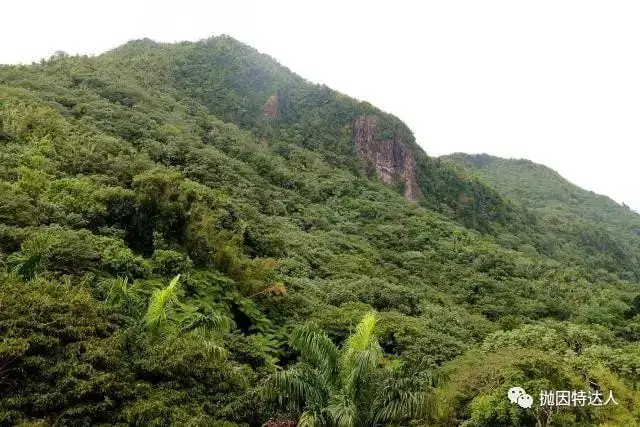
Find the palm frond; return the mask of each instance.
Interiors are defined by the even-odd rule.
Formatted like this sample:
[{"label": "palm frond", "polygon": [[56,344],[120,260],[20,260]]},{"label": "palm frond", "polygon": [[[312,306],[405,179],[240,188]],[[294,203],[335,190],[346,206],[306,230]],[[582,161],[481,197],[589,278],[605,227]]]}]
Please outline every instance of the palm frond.
[{"label": "palm frond", "polygon": [[377,323],[377,318],[374,312],[366,314],[356,327],[354,333],[349,336],[345,342],[344,347],[344,353],[350,353],[362,350],[368,349],[373,341],[377,341],[374,335],[374,329]]},{"label": "palm frond", "polygon": [[105,301],[110,306],[118,308],[127,315],[132,316],[136,315],[136,309],[141,300],[138,285],[129,283],[128,278],[117,277],[117,278],[104,280],[101,285],[108,288],[108,292]]},{"label": "palm frond", "polygon": [[412,374],[409,372],[398,372],[391,372],[391,376],[384,387],[379,391],[375,400],[372,406],[372,414],[375,423],[400,423],[409,419],[420,419],[426,416],[433,408],[434,403],[433,399],[431,380],[414,376],[406,376]]},{"label": "palm frond", "polygon": [[216,313],[211,313],[206,315],[198,312],[194,312],[189,314],[183,321],[182,332],[192,332],[204,338],[219,337],[228,333],[234,326],[233,320],[227,316]]},{"label": "palm frond", "polygon": [[297,425],[299,427],[322,427],[326,425],[326,422],[322,416],[319,412],[309,411],[305,411],[301,415]]},{"label": "palm frond", "polygon": [[322,406],[324,399],[322,391],[314,384],[313,375],[304,365],[299,365],[285,370],[278,371],[267,378],[262,389],[263,396],[269,399],[277,398],[280,405],[287,405],[299,410],[307,406]]},{"label": "palm frond", "polygon": [[379,368],[382,357],[382,353],[378,347],[353,353],[348,359],[344,359],[341,365],[340,378],[343,391],[354,399],[358,391],[359,387],[363,385],[375,371]]},{"label": "palm frond", "polygon": [[343,396],[341,396],[339,400],[337,400],[327,407],[327,412],[332,420],[332,424],[338,427],[354,427],[357,423],[357,409],[354,403]]},{"label": "palm frond", "polygon": [[52,247],[56,241],[54,237],[46,233],[42,233],[26,241],[22,244],[19,252],[13,254],[8,257],[8,263],[13,266],[12,270],[27,280],[34,278],[38,273],[45,269]]},{"label": "palm frond", "polygon": [[155,291],[151,296],[147,311],[144,318],[144,322],[149,329],[156,330],[160,329],[167,324],[168,319],[175,307],[179,304],[178,297],[179,288],[178,283],[181,275],[176,275],[168,286],[160,290]]},{"label": "palm frond", "polygon": [[377,321],[374,313],[368,313],[357,326],[355,332],[348,337],[342,350],[342,356],[340,360],[340,377],[343,388],[349,396],[355,397],[356,390],[357,386],[379,367],[383,356],[382,350],[373,332]]},{"label": "palm frond", "polygon": [[327,335],[317,330],[312,325],[305,325],[294,330],[292,334],[291,343],[294,348],[300,352],[303,359],[305,361],[315,368],[328,380],[332,380],[336,375],[338,371],[339,350]]},{"label": "palm frond", "polygon": [[387,396],[380,408],[377,409],[375,416],[375,423],[400,422],[407,419],[424,417],[428,412],[431,406],[431,396],[428,392],[402,391],[392,396]]},{"label": "palm frond", "polygon": [[416,393],[399,396],[409,398],[408,402],[399,402],[390,397],[385,399],[374,399],[379,390],[372,388],[372,378],[381,371],[383,352],[374,333],[377,319],[373,312],[364,316],[352,335],[348,337],[343,347],[339,350],[326,334],[309,325],[298,328],[293,332],[290,341],[292,347],[301,353],[301,362],[295,366],[272,376],[265,388],[270,398],[278,397],[280,405],[287,404],[295,410],[304,411],[298,425],[303,426],[328,425],[342,427],[351,427],[399,418],[404,415],[403,421],[407,421],[407,414],[419,413],[421,395]]}]

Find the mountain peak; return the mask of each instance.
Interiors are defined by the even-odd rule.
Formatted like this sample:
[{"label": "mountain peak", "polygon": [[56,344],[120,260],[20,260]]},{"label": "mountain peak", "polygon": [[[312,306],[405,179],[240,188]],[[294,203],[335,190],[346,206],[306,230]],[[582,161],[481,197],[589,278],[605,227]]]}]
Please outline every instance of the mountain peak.
[{"label": "mountain peak", "polygon": [[143,38],[96,57],[62,55],[32,66],[0,66],[0,425],[206,425],[235,426],[354,425],[533,425],[541,411],[510,409],[505,387],[517,386],[534,395],[543,390],[614,390],[619,403],[613,412],[594,406],[564,407],[562,418],[578,425],[632,425],[637,418],[637,375],[640,322],[640,226],[636,216],[567,182],[540,165],[486,156],[429,157],[416,143],[410,128],[390,113],[299,77],[271,58],[225,35],[198,42],[158,43]]}]

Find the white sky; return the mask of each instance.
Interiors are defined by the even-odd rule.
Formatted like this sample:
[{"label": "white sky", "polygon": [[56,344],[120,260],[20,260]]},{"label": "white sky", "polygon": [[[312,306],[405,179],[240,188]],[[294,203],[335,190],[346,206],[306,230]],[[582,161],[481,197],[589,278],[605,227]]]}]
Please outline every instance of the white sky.
[{"label": "white sky", "polygon": [[226,33],[269,54],[298,74],[375,105],[400,117],[413,129],[421,146],[432,156],[459,151],[529,159],[550,166],[579,186],[607,195],[640,211],[640,193],[635,189],[640,176],[640,2],[611,0],[463,1],[348,1],[199,1],[63,1],[5,0],[2,5],[2,23],[0,27],[0,63],[31,62],[61,49],[69,53],[99,53],[135,38],[147,37],[160,41],[194,40]]}]

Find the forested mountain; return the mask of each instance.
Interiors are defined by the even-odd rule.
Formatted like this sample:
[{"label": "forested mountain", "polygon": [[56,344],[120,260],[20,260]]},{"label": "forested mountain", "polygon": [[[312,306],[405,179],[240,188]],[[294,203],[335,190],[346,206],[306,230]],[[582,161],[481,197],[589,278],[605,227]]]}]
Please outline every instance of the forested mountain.
[{"label": "forested mountain", "polygon": [[547,240],[556,242],[548,251],[549,255],[562,261],[585,265],[597,269],[616,272],[622,277],[637,281],[640,276],[640,215],[608,198],[580,188],[570,183],[550,168],[527,160],[503,159],[487,155],[471,155],[458,153],[443,157],[443,161],[477,177],[494,188],[505,198],[521,206],[538,219],[540,233],[547,235]]},{"label": "forested mountain", "polygon": [[[431,159],[418,147],[410,130],[399,119],[368,104],[304,80],[269,57],[229,37],[221,36],[194,43],[163,44],[141,39],[95,57],[57,55],[36,65],[0,67],[0,425],[114,425],[292,426],[456,425],[481,426],[556,425],[637,425],[640,414],[640,292],[635,237],[626,233],[637,217],[594,202],[591,195],[566,203],[564,183],[552,179],[517,194],[519,171],[500,184],[473,159]],[[506,399],[507,390],[517,384],[536,398],[542,390],[613,391],[619,405],[524,409]]]}]

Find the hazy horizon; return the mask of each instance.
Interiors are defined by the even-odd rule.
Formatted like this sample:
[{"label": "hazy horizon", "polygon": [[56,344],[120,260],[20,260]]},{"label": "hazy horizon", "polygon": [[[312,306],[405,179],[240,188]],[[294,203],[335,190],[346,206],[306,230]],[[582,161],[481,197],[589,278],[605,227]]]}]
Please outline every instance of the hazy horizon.
[{"label": "hazy horizon", "polygon": [[28,1],[9,4],[7,16],[29,16],[29,26],[17,19],[9,20],[0,30],[0,36],[8,41],[0,52],[0,63],[31,63],[60,50],[72,54],[98,54],[132,40],[146,37],[162,42],[193,41],[225,33],[260,50],[309,81],[325,84],[352,97],[365,100],[399,117],[411,127],[419,144],[432,156],[461,152],[472,154],[483,153],[506,158],[522,158],[546,165],[576,185],[607,196],[640,212],[640,197],[633,185],[640,176],[640,169],[634,165],[640,139],[640,81],[640,61],[632,54],[640,41],[640,28],[634,24],[640,17],[640,4],[625,2],[607,4],[585,1],[554,2],[543,1],[528,5],[499,0],[480,3],[462,1],[432,4],[359,2],[324,2],[313,9],[295,2],[237,2],[233,3],[161,2],[146,6],[144,2],[118,0],[107,3],[58,2]]}]

